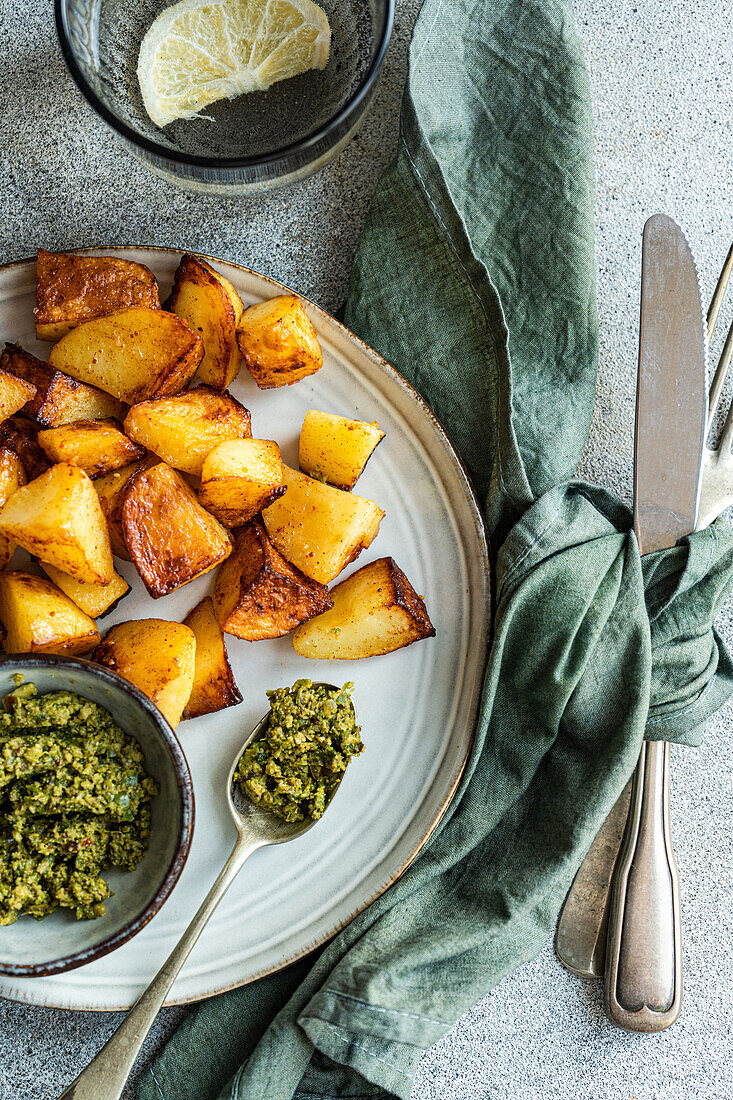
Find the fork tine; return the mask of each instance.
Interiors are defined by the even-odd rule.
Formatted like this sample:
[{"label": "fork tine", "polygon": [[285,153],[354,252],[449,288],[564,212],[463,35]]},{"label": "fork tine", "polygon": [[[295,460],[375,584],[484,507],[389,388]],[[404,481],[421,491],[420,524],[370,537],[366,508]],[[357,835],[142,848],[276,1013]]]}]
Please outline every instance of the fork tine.
[{"label": "fork tine", "polygon": [[[721,454],[727,454],[731,449],[731,445],[733,442],[733,403],[732,403],[727,415],[722,432],[719,446]],[[733,322],[728,331],[728,332],[716,375],[720,370],[724,377],[733,356]]]},{"label": "fork tine", "polygon": [[730,275],[733,268],[733,244],[732,244],[727,256],[711,301],[707,316],[708,338],[710,339],[713,334]]}]

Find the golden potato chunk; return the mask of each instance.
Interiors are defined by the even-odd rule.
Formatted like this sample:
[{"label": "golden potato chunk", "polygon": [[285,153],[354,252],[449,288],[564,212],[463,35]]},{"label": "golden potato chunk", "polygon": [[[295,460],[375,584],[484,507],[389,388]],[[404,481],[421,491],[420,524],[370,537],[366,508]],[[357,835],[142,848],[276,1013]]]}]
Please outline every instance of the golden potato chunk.
[{"label": "golden potato chunk", "polygon": [[169,396],[183,389],[194,375],[203,355],[203,341],[179,317],[164,311],[147,307],[135,307],[82,323],[66,335],[51,349],[49,361],[52,366],[87,384],[98,387],[120,400],[131,404],[157,396]]},{"label": "golden potato chunk", "polygon": [[206,456],[202,468],[198,500],[228,528],[242,526],[264,508],[286,492],[283,482],[283,463],[278,445],[274,441],[255,439],[222,442]]},{"label": "golden potato chunk", "polygon": [[239,324],[237,338],[246,366],[260,389],[275,388],[293,384],[319,370],[323,364],[322,350],[315,330],[300,299],[295,295],[280,295],[266,301],[252,305],[245,309]]},{"label": "golden potato chunk", "polygon": [[51,253],[41,249],[37,255],[36,298],[35,319],[36,335],[39,340],[56,341],[82,322],[122,310],[131,306],[160,307],[157,282],[151,271],[143,265],[136,262],[112,257],[92,257],[61,253]]},{"label": "golden potato chunk", "polygon": [[324,584],[330,582],[374,540],[385,512],[372,501],[324,484],[286,466],[283,470],[283,482],[288,491],[262,512],[268,534],[274,545],[286,558],[310,577]]},{"label": "golden potato chunk", "polygon": [[0,421],[4,420],[18,412],[36,396],[36,389],[33,385],[11,374],[0,368]]},{"label": "golden potato chunk", "polygon": [[218,621],[225,632],[250,641],[279,637],[331,606],[331,598],[325,586],[311,579],[283,558],[271,543],[260,519],[256,518],[237,533],[234,552],[216,576],[213,599]]},{"label": "golden potato chunk", "polygon": [[131,560],[124,539],[122,527],[122,510],[127,486],[135,475],[158,463],[155,456],[148,455],[144,459],[102,476],[94,481],[94,487],[97,493],[103,513],[107,522],[113,554],[127,561]]},{"label": "golden potato chunk", "polygon": [[299,440],[299,463],[301,470],[318,480],[325,480],[336,487],[346,491],[352,490],[371,455],[385,435],[376,422],[367,423],[315,410],[306,412]]},{"label": "golden potato chunk", "polygon": [[192,630],[196,639],[196,655],[193,687],[183,714],[184,720],[215,712],[242,703],[242,696],[236,684],[228,658],[223,633],[215,613],[212,599],[207,595],[186,617],[183,623]]},{"label": "golden potato chunk", "polygon": [[295,630],[292,644],[299,655],[307,658],[350,660],[388,653],[421,639],[434,636],[435,632],[422,599],[415,592],[407,578],[390,556],[366,565],[330,590],[334,607]]},{"label": "golden potato chunk", "polygon": [[199,503],[194,491],[179,472],[164,463],[159,464],[135,475],[125,491],[122,513],[123,538],[128,551],[150,595],[156,598],[166,595],[216,566],[231,554],[232,546],[227,531]]},{"label": "golden potato chunk", "polygon": [[35,421],[40,427],[50,428],[81,419],[102,419],[112,417],[119,420],[123,419],[126,411],[126,405],[95,387],[86,385],[51,367],[15,344],[6,344],[0,359],[0,368],[7,371],[33,385],[36,389],[35,395],[24,409],[24,414]]},{"label": "golden potato chunk", "polygon": [[87,652],[98,644],[100,636],[95,622],[52,583],[44,578],[18,571],[0,574],[0,617],[6,629],[4,648],[7,653],[41,653],[74,655]]},{"label": "golden potato chunk", "polygon": [[66,462],[80,467],[93,479],[125,466],[145,456],[145,449],[132,441],[123,433],[121,424],[114,419],[98,420],[77,420],[69,424],[39,432],[38,442],[52,462]]},{"label": "golden potato chunk", "polygon": [[13,451],[19,457],[27,477],[30,481],[48,470],[50,465],[49,459],[38,443],[38,426],[31,421],[19,415],[14,415],[0,424],[0,446]]},{"label": "golden potato chunk", "polygon": [[116,572],[108,585],[98,585],[79,582],[47,562],[42,567],[52,582],[84,612],[95,619],[109,613],[130,590],[129,584]]},{"label": "golden potato chunk", "polygon": [[249,411],[227,393],[221,393],[207,385],[200,385],[195,388],[173,397],[142,402],[131,409],[124,422],[124,430],[129,437],[156,454],[170,465],[188,474],[200,475],[204,459],[215,446],[224,440],[249,438],[251,431],[251,417]]},{"label": "golden potato chunk", "polygon": [[183,319],[193,331],[201,335],[204,346],[204,355],[196,375],[201,381],[223,391],[237,376],[241,363],[241,356],[236,337],[237,327],[244,309],[242,302],[232,283],[199,257],[187,254],[182,259],[176,272],[171,296],[165,307]]},{"label": "golden potato chunk", "polygon": [[82,469],[61,462],[15,492],[0,510],[0,534],[13,540],[25,550],[82,582],[105,585],[112,581],[114,573],[113,562],[107,526],[94,486]]},{"label": "golden potato chunk", "polygon": [[[26,483],[26,477],[21,461],[15,453],[5,448],[0,448],[0,506],[4,504],[16,490]],[[0,535],[0,569],[5,568],[12,557],[15,550],[15,543],[4,535]]]},{"label": "golden potato chunk", "polygon": [[192,630],[180,623],[153,618],[124,622],[113,626],[92,655],[91,659],[124,677],[150,698],[175,730],[190,695],[194,680],[196,641]]}]

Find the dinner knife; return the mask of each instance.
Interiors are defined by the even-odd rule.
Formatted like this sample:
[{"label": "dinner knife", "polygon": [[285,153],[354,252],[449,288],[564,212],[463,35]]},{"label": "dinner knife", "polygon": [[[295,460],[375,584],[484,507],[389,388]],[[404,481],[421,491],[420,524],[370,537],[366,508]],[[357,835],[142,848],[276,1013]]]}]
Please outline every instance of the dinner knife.
[{"label": "dinner knife", "polygon": [[[612,811],[578,872],[561,915],[556,938],[557,955],[571,970],[591,977],[605,972],[605,1002],[610,1018],[622,1027],[653,1032],[673,1024],[681,1009],[682,977],[678,878],[669,827],[669,745],[661,741],[644,745],[633,783],[630,811],[608,901],[605,896],[618,844],[619,805]],[[670,218],[658,214],[646,223],[643,241],[641,321],[635,445],[634,525],[642,554],[672,546],[695,528],[706,418],[706,332],[696,268],[683,233]],[[603,951],[604,923],[608,922],[607,944]]]}]

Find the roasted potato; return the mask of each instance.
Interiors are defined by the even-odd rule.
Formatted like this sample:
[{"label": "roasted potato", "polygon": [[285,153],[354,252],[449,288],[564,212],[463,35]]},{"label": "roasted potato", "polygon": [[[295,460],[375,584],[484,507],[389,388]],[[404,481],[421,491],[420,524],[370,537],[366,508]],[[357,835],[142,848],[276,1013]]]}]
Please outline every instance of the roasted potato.
[{"label": "roasted potato", "polygon": [[39,432],[38,442],[52,462],[66,462],[80,467],[93,479],[125,466],[145,456],[145,449],[132,441],[123,433],[121,424],[114,419],[98,420],[77,420],[69,424]]},{"label": "roasted potato", "polygon": [[173,397],[142,402],[131,409],[124,422],[124,430],[129,437],[156,454],[170,465],[188,474],[200,475],[205,456],[222,440],[248,438],[251,434],[251,417],[249,411],[227,393],[221,393],[207,385],[200,385],[195,388]]},{"label": "roasted potato", "polygon": [[391,557],[385,557],[364,566],[332,589],[333,608],[295,630],[293,637],[293,646],[299,655],[307,658],[350,660],[388,653],[421,639],[434,636],[435,632],[422,599],[415,592],[407,578]]},{"label": "roasted potato", "polygon": [[266,301],[249,306],[242,315],[238,329],[237,338],[245,364],[260,389],[275,388],[293,384],[319,370],[323,364],[322,352],[317,335],[300,299],[294,295],[280,295]]},{"label": "roasted potato", "polygon": [[154,618],[120,623],[112,627],[92,655],[92,660],[111,669],[129,681],[152,700],[173,728],[177,726],[192,689],[194,679],[196,642],[193,631],[183,624]]},{"label": "roasted potato", "polygon": [[269,537],[282,555],[310,577],[324,584],[330,582],[374,540],[385,512],[372,501],[324,484],[286,466],[283,470],[283,482],[287,489],[285,494],[262,512]]},{"label": "roasted potato", "polygon": [[129,584],[116,572],[108,585],[87,584],[76,580],[47,562],[42,567],[52,582],[84,612],[95,619],[109,613],[130,590]]},{"label": "roasted potato", "polygon": [[0,368],[0,422],[18,412],[34,398],[37,392],[35,386],[11,374]]},{"label": "roasted potato", "polygon": [[98,387],[129,405],[157,396],[169,396],[183,389],[194,375],[203,355],[203,341],[179,317],[164,311],[147,307],[134,307],[107,316],[84,322],[67,334],[51,349],[49,361],[52,366],[87,384]]},{"label": "roasted potato", "polygon": [[108,585],[115,575],[107,525],[92,482],[80,467],[60,463],[16,491],[0,509],[0,535],[12,540],[45,563],[54,565],[77,580],[87,583]]},{"label": "roasted potato", "polygon": [[265,507],[286,492],[283,482],[283,463],[278,445],[274,441],[255,439],[244,439],[222,442],[206,456],[202,468],[198,500],[228,528],[242,526]]},{"label": "roasted potato", "polygon": [[19,415],[14,415],[0,424],[0,446],[16,453],[22,464],[27,477],[30,481],[48,470],[50,463],[45,453],[38,443],[38,426],[31,421]]},{"label": "roasted potato", "polygon": [[4,648],[7,653],[44,653],[74,655],[87,652],[98,644],[100,636],[94,620],[86,614],[50,581],[43,578],[20,571],[0,573],[0,617],[6,629]]},{"label": "roasted potato", "polygon": [[218,621],[225,632],[250,641],[279,637],[331,606],[331,598],[325,586],[311,579],[283,558],[270,542],[261,520],[258,516],[237,533],[234,552],[216,575],[213,600]]},{"label": "roasted potato", "polygon": [[211,597],[207,596],[185,617],[184,624],[192,630],[196,639],[196,655],[193,687],[183,714],[184,719],[194,718],[242,703],[242,696],[237,686],[229,663],[223,634],[215,613]]},{"label": "roasted potato", "polygon": [[368,460],[384,435],[376,422],[367,423],[315,410],[306,412],[299,440],[299,463],[301,470],[317,480],[324,480],[338,488],[349,492],[353,488],[364,469]]},{"label": "roasted potato", "polygon": [[0,359],[0,368],[7,371],[33,385],[36,389],[35,395],[24,409],[24,415],[32,419],[41,427],[48,428],[55,427],[80,419],[102,419],[111,417],[123,420],[127,406],[96,387],[86,385],[51,367],[16,344],[6,344]]},{"label": "roasted potato", "polygon": [[197,373],[199,380],[223,391],[236,377],[241,365],[241,356],[236,337],[237,327],[244,309],[241,299],[231,283],[203,260],[187,253],[182,259],[176,271],[171,295],[165,307],[183,319],[193,331],[201,335],[204,346],[204,355]]},{"label": "roasted potato", "polygon": [[157,283],[151,271],[142,264],[113,257],[92,257],[38,250],[37,263],[35,321],[36,335],[39,340],[56,341],[82,322],[135,306],[160,308]]},{"label": "roasted potato", "polygon": [[103,513],[107,522],[113,554],[127,561],[131,560],[124,539],[122,527],[122,510],[127,486],[135,475],[157,464],[157,459],[150,455],[137,462],[102,476],[94,481],[94,487],[97,493]]},{"label": "roasted potato", "polygon": [[199,503],[194,491],[179,472],[164,463],[159,464],[135,475],[125,491],[122,512],[122,522],[124,543],[150,595],[156,598],[166,595],[216,566],[230,555],[232,548],[228,533]]},{"label": "roasted potato", "polygon": [[[26,477],[21,461],[15,453],[5,448],[0,448],[0,507],[4,504],[16,490],[26,483]],[[0,535],[0,569],[5,568],[12,557],[15,550],[15,543],[4,535]]]}]

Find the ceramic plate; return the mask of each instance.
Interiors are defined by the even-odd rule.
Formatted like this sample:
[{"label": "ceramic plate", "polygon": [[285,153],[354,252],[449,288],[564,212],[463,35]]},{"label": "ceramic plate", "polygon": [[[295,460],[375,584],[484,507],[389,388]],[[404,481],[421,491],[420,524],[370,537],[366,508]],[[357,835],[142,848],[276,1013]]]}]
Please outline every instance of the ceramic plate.
[{"label": "ceramic plate", "polygon": [[[217,909],[174,985],[168,1004],[191,1002],[236,987],[291,963],[331,937],[399,877],[431,834],[456,790],[471,744],[488,645],[489,579],[486,544],[479,509],[462,467],[446,435],[418,394],[380,357],[318,307],[307,307],[324,349],[324,369],[293,387],[260,392],[243,368],[230,391],[252,411],[253,434],[279,441],[286,462],[297,467],[297,440],[305,411],[316,408],[378,423],[387,434],[359,481],[357,492],[377,501],[386,512],[377,539],[342,576],[381,556],[391,555],[425,599],[437,636],[391,654],[354,662],[311,661],[297,657],[288,638],[252,643],[227,637],[229,657],[245,702],[235,708],[181,724],[177,732],[191,768],[196,802],[196,823],[190,855],[177,887],[159,913],[134,939],[106,957],[71,972],[47,978],[0,979],[0,995],[23,1002],[82,1010],[112,1010],[130,1007],[175,944],[215,878],[236,838],[222,789],[235,751],[267,708],[266,688],[291,684],[298,676],[341,683],[351,679],[366,752],[351,764],[335,800],[322,821],[309,834],[282,847],[256,851]],[[47,359],[50,345],[36,343],[33,332],[35,261],[0,268],[0,335]],[[130,618],[157,617],[180,620],[212,587],[211,573],[163,599],[152,601],[129,563],[118,564],[133,590],[102,623],[102,629]],[[231,280],[246,304],[284,292],[283,286],[241,267],[213,259],[212,263]],[[181,252],[149,248],[106,248],[96,254],[120,254],[150,266],[167,296]],[[48,920],[70,920],[67,913],[56,913]],[[33,936],[33,921],[22,917]]]}]

